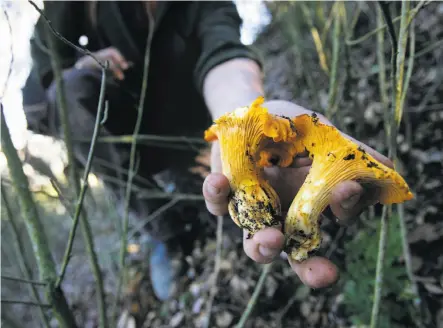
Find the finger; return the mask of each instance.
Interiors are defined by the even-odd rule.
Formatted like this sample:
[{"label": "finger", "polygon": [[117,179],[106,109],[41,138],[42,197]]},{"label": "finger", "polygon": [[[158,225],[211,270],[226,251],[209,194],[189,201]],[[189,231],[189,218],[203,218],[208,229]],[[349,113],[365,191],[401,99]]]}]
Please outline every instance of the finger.
[{"label": "finger", "polygon": [[266,228],[257,232],[256,232],[252,238],[248,238],[249,233],[244,229],[243,247],[246,255],[256,262],[264,264],[272,262],[281,252],[282,248],[284,244],[284,236],[282,232],[276,228]]},{"label": "finger", "polygon": [[90,69],[95,68],[99,68],[99,67],[98,63],[89,56],[83,56],[75,63],[75,67],[78,69],[82,69],[86,68]]},{"label": "finger", "polygon": [[312,165],[312,160],[313,159],[309,158],[309,153],[306,151],[302,152],[304,153],[300,153],[295,156],[293,161],[289,167],[294,168],[299,168]]},{"label": "finger", "polygon": [[377,203],[379,193],[378,189],[368,187],[364,187],[360,184],[354,181],[344,181],[337,185],[332,191],[330,207],[333,213],[342,223],[346,223],[346,220],[359,215],[361,212],[369,206]]},{"label": "finger", "polygon": [[304,182],[309,172],[310,167],[308,166],[297,168],[279,168],[277,167],[265,168],[265,177],[269,182],[279,196],[283,212],[287,210],[292,202],[298,191]]},{"label": "finger", "polygon": [[112,60],[110,60],[109,63],[109,68],[112,72],[116,79],[117,78],[119,80],[124,80],[124,74],[120,67]]},{"label": "finger", "polygon": [[210,173],[205,179],[203,185],[203,193],[208,211],[214,215],[223,215],[228,213],[228,196],[230,192],[230,188],[228,179],[223,175],[219,173]]},{"label": "finger", "polygon": [[109,48],[107,54],[121,69],[126,70],[128,67],[129,69],[129,64],[119,50],[115,48]]},{"label": "finger", "polygon": [[293,261],[289,259],[289,263],[302,282],[306,285],[312,288],[322,288],[327,287],[333,284],[337,281],[339,277],[339,273],[337,267],[331,262],[327,259],[322,257],[313,257],[301,262]]},{"label": "finger", "polygon": [[220,146],[218,141],[214,141],[211,148],[211,172],[216,173],[221,173],[222,171],[221,155],[220,150]]}]

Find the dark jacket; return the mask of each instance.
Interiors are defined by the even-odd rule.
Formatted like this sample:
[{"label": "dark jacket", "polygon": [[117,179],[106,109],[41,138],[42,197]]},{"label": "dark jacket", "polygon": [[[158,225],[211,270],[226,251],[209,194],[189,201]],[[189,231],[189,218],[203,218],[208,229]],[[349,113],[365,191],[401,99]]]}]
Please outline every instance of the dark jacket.
[{"label": "dark jacket", "polygon": [[[240,40],[240,28],[242,21],[233,2],[209,1],[174,2],[158,1],[156,10],[155,35],[151,51],[160,53],[166,50],[173,53],[168,58],[162,55],[157,56],[153,54],[151,61],[152,67],[160,64],[154,60],[174,60],[178,63],[182,60],[184,46],[192,50],[194,59],[189,61],[192,71],[192,79],[197,92],[201,93],[204,77],[212,67],[229,59],[242,57],[254,59],[260,64],[257,54],[248,47],[242,44]],[[143,65],[144,47],[138,41],[143,35],[133,35],[137,30],[132,24],[133,17],[123,16],[119,6],[127,1],[118,2],[114,1],[97,1],[95,10],[91,10],[90,1],[44,1],[45,8],[44,12],[51,22],[54,29],[70,41],[78,45],[79,38],[83,35],[87,36],[89,41],[87,47],[92,52],[112,45],[120,50],[127,59],[139,66],[134,70],[141,73]],[[50,58],[47,49],[44,26],[46,23],[41,16],[36,25],[34,34],[31,40],[31,52],[36,73],[45,89],[53,80]],[[56,48],[63,68],[72,67],[80,54],[70,46],[57,39]],[[169,42],[170,46],[165,48],[164,44]],[[171,62],[171,66],[177,65]]]}]

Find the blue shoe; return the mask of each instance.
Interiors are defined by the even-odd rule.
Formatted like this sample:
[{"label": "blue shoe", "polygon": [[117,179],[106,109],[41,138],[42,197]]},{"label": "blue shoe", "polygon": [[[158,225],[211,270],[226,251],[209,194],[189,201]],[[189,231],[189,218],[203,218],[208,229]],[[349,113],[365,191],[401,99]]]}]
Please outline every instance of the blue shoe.
[{"label": "blue shoe", "polygon": [[171,297],[174,293],[176,285],[176,281],[180,267],[180,261],[173,256],[165,243],[157,241],[152,241],[149,261],[150,277],[153,290],[156,296],[159,300],[164,301]]}]

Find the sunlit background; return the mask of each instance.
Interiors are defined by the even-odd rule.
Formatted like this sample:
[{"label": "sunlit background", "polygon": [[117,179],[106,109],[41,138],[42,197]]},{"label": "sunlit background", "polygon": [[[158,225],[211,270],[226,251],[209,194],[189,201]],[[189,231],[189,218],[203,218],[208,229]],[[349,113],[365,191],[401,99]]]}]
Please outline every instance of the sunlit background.
[{"label": "sunlit background", "polygon": [[[38,13],[27,1],[21,0],[16,0],[10,1],[0,0],[2,11],[0,14],[0,38],[2,46],[0,48],[0,96],[3,103],[7,122],[9,128],[15,145],[19,149],[23,148],[30,134],[26,130],[26,122],[22,106],[22,99],[21,90],[29,73],[30,67],[29,39],[32,35],[33,27],[38,17]],[[234,1],[237,5],[240,14],[244,21],[241,31],[242,41],[246,44],[251,44],[260,28],[269,22],[270,19],[262,0],[240,0]],[[37,0],[36,4],[42,7],[42,1]],[[3,168],[4,158],[1,158],[1,168]],[[12,58],[12,68],[10,76],[8,77],[11,65]],[[9,18],[9,25],[6,17],[6,13]]]}]

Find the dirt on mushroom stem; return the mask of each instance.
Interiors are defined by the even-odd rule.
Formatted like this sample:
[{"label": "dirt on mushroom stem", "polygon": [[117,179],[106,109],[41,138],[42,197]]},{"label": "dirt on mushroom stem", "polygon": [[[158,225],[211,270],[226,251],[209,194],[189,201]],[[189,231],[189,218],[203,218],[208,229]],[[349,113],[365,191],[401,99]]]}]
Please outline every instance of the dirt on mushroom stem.
[{"label": "dirt on mushroom stem", "polygon": [[248,238],[252,237],[256,232],[266,227],[274,226],[282,223],[281,208],[280,200],[275,191],[264,177],[264,166],[260,164],[260,153],[265,145],[271,140],[276,143],[294,139],[295,135],[292,124],[288,119],[269,114],[266,108],[260,106],[264,103],[264,97],[260,97],[250,105],[252,106],[239,108],[217,119],[204,135],[207,141],[219,140],[223,174],[228,178],[231,189],[229,205],[229,213],[236,224],[249,232]]}]

